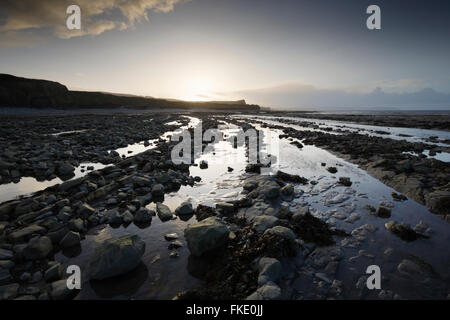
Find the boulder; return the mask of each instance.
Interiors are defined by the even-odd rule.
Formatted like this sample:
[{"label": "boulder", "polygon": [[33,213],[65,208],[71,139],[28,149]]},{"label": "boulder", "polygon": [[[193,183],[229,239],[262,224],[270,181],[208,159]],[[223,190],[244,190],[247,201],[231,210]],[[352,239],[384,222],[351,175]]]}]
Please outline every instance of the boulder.
[{"label": "boulder", "polygon": [[30,283],[37,283],[41,281],[43,277],[43,275],[41,271],[36,271],[38,272],[33,273],[31,277]]},{"label": "boulder", "polygon": [[397,236],[401,238],[402,240],[409,241],[407,242],[413,241],[419,238],[427,238],[427,236],[421,235],[416,232],[409,226],[405,224],[401,224],[395,221],[389,221],[389,222],[385,224],[386,229],[387,229]]},{"label": "boulder", "polygon": [[393,200],[398,201],[404,201],[408,200],[408,198],[402,194],[398,194],[398,193],[393,192],[391,193]]},{"label": "boulder", "polygon": [[87,218],[88,217],[96,212],[96,210],[89,205],[85,203],[84,202],[79,208],[77,212],[79,216],[83,218]]},{"label": "boulder", "polygon": [[119,238],[106,240],[102,245],[95,250],[90,262],[90,278],[100,280],[124,274],[134,269],[138,266],[145,251],[145,243],[138,235],[128,235]]},{"label": "boulder", "polygon": [[161,174],[157,177],[157,181],[163,184],[164,184],[168,183],[171,179],[171,176],[167,173],[163,173]]},{"label": "boulder", "polygon": [[340,177],[338,183],[345,186],[350,187],[352,184],[352,182],[350,178],[348,177]]},{"label": "boulder", "polygon": [[305,178],[298,175],[292,174],[287,173],[282,171],[278,171],[275,177],[280,180],[293,183],[306,184],[308,181],[309,180]]},{"label": "boulder", "polygon": [[304,217],[308,215],[309,213],[309,207],[305,206],[306,207],[301,207],[296,210],[293,214],[291,218],[294,223],[300,223],[302,220],[303,222]]},{"label": "boulder", "polygon": [[275,216],[279,218],[280,219],[288,219],[290,218],[292,214],[289,208],[289,207],[281,205],[282,206],[279,206],[278,210],[275,211]]},{"label": "boulder", "polygon": [[[7,222],[0,222],[0,235],[3,233],[8,224]],[[3,217],[0,216],[0,219],[3,219]],[[4,218],[5,220],[6,218],[6,217]]]},{"label": "boulder", "polygon": [[201,221],[207,218],[212,216],[216,216],[217,214],[215,209],[211,207],[200,204],[196,207],[195,213],[197,220],[197,221]]},{"label": "boulder", "polygon": [[195,212],[194,211],[192,204],[189,202],[184,202],[180,204],[175,211],[177,215],[191,215]]},{"label": "boulder", "polygon": [[0,260],[8,260],[12,258],[13,257],[13,253],[12,251],[0,248]]},{"label": "boulder", "polygon": [[199,165],[199,168],[202,169],[207,169],[208,167],[208,162],[204,160],[202,160]]},{"label": "boulder", "polygon": [[126,211],[122,213],[122,220],[125,225],[127,225],[134,221],[134,216],[132,215],[130,211],[126,210]]},{"label": "boulder", "polygon": [[132,179],[133,184],[138,187],[140,187],[151,186],[152,184],[151,180],[149,178],[145,177],[134,176]]},{"label": "boulder", "polygon": [[188,244],[188,247],[192,255],[196,256],[200,256],[210,251],[221,247],[226,244],[229,238],[229,231],[226,225],[222,223],[215,217],[210,217],[205,219],[200,222],[195,223],[189,226],[185,229],[184,234]]},{"label": "boulder", "polygon": [[116,210],[112,210],[108,212],[108,223],[112,225],[118,225],[122,224],[123,220],[123,218],[121,214]]},{"label": "boulder", "polygon": [[13,283],[15,284],[12,284],[0,286],[0,300],[4,300],[13,299],[17,296],[19,288],[19,284]]},{"label": "boulder", "polygon": [[234,213],[235,211],[235,209],[234,204],[225,202],[220,202],[216,203],[216,209],[223,215],[229,215]]},{"label": "boulder", "polygon": [[46,229],[40,226],[36,225],[33,225],[29,226],[19,230],[12,233],[8,236],[11,242],[16,243],[22,242],[34,234],[44,234],[46,231]]},{"label": "boulder", "polygon": [[29,272],[26,272],[22,273],[19,279],[24,282],[28,282],[31,278],[31,274]]},{"label": "boulder", "polygon": [[13,214],[10,214],[10,216],[17,217],[27,213],[30,213],[39,209],[39,202],[35,200],[32,198],[22,200],[15,208]]},{"label": "boulder", "polygon": [[15,263],[11,260],[0,260],[0,269],[3,269],[8,270],[14,267],[15,265]]},{"label": "boulder", "polygon": [[425,272],[424,272],[420,266],[412,261],[407,259],[403,259],[402,261],[397,267],[398,272],[405,277],[406,277],[413,280],[423,280],[426,276]]},{"label": "boulder", "polygon": [[80,244],[81,239],[80,234],[76,232],[70,231],[64,236],[60,242],[60,246],[64,248],[67,248],[75,246]]},{"label": "boulder", "polygon": [[275,226],[265,231],[264,234],[275,234],[293,243],[295,243],[296,237],[295,233],[290,229],[282,226]]},{"label": "boulder", "polygon": [[431,212],[439,214],[450,214],[450,191],[441,190],[437,190],[428,194],[426,197],[426,203],[429,208]]},{"label": "boulder", "polygon": [[263,189],[263,193],[266,199],[270,199],[269,200],[277,198],[280,194],[280,189],[278,185],[274,183],[273,184],[269,184],[265,185]]},{"label": "boulder", "polygon": [[258,182],[254,180],[249,180],[251,181],[247,181],[243,186],[243,189],[249,192],[250,192],[258,187]]},{"label": "boulder", "polygon": [[70,163],[66,162],[63,162],[58,168],[58,173],[63,176],[69,175],[73,173],[75,171],[75,167],[73,167]]},{"label": "boulder", "polygon": [[10,284],[10,283],[14,282],[14,280],[9,270],[7,269],[0,269],[0,285]]},{"label": "boulder", "polygon": [[157,214],[161,221],[167,221],[172,219],[173,215],[173,214],[169,207],[159,202],[158,202],[156,206],[156,208]]},{"label": "boulder", "polygon": [[138,200],[141,207],[143,207],[150,203],[152,199],[152,193],[147,193],[147,194],[142,196],[138,196],[136,199]]},{"label": "boulder", "polygon": [[161,184],[157,184],[153,185],[151,193],[153,197],[159,197],[164,196],[164,186]]},{"label": "boulder", "polygon": [[333,173],[331,174],[337,173],[337,168],[335,167],[328,167],[327,170],[328,172]]},{"label": "boulder", "polygon": [[74,219],[70,220],[68,225],[70,229],[71,230],[77,232],[84,232],[85,229],[84,222],[82,219],[78,218],[76,219]]},{"label": "boulder", "polygon": [[280,189],[280,191],[282,198],[286,201],[292,201],[292,200],[294,196],[294,188],[292,185],[288,184],[286,185]]},{"label": "boulder", "polygon": [[154,214],[154,212],[146,208],[140,208],[136,213],[134,217],[134,223],[141,224],[143,224],[148,223],[152,221],[152,217]]},{"label": "boulder", "polygon": [[377,216],[383,218],[389,218],[391,215],[391,208],[381,205],[379,205],[377,212]]},{"label": "boulder", "polygon": [[397,271],[404,277],[414,281],[419,281],[421,282],[427,279],[429,276],[434,274],[434,271],[432,267],[424,262],[420,265],[416,262],[407,259],[403,259],[401,263],[397,267]]},{"label": "boulder", "polygon": [[44,276],[45,281],[48,282],[52,282],[58,280],[60,280],[62,276],[62,266],[60,263],[56,263],[45,271]]},{"label": "boulder", "polygon": [[260,163],[255,163],[257,164],[248,164],[245,169],[245,172],[250,173],[256,173],[260,174],[261,172],[261,168],[264,166]]},{"label": "boulder", "polygon": [[278,260],[274,258],[264,257],[260,259],[258,263],[259,277],[264,277],[269,281],[276,282],[280,279],[282,271],[282,266],[279,260]]},{"label": "boulder", "polygon": [[272,282],[269,282],[257,289],[254,293],[247,297],[247,300],[276,300],[281,299],[281,290],[279,286]]},{"label": "boulder", "polygon": [[51,282],[51,287],[50,296],[51,296],[53,300],[67,300],[71,298],[77,294],[78,290],[74,289],[72,290],[68,288],[67,283],[67,279],[62,279],[64,280],[59,280],[52,283]]},{"label": "boulder", "polygon": [[52,240],[48,237],[44,236],[42,237],[38,237],[32,238],[22,252],[24,257],[29,260],[43,259],[48,256],[53,249]]},{"label": "boulder", "polygon": [[279,223],[279,219],[277,217],[266,215],[262,215],[260,216],[256,216],[253,220],[253,227],[258,233],[262,233],[266,230],[277,225]]},{"label": "boulder", "polygon": [[264,300],[279,300],[281,297],[281,290],[279,286],[272,282],[269,282],[257,290],[258,294],[263,297]]},{"label": "boulder", "polygon": [[13,201],[5,203],[1,205],[0,206],[0,216],[6,216],[14,212],[15,207],[19,204],[20,201]]},{"label": "boulder", "polygon": [[6,161],[4,161],[0,159],[0,169],[11,169],[15,167],[16,167],[16,164],[15,163],[11,163]]},{"label": "boulder", "polygon": [[63,192],[80,185],[84,182],[85,178],[86,177],[81,177],[79,178],[78,178],[66,181],[59,185],[59,191],[63,191]]},{"label": "boulder", "polygon": [[67,227],[62,227],[48,233],[47,235],[51,240],[53,244],[59,243],[64,236],[70,231]]}]

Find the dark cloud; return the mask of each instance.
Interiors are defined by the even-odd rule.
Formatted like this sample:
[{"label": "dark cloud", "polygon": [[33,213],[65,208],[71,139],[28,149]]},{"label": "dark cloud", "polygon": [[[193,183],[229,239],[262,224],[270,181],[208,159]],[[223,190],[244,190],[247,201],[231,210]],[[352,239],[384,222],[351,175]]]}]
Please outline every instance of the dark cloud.
[{"label": "dark cloud", "polygon": [[[30,31],[35,31],[43,29],[48,31],[60,38],[68,38],[86,35],[98,35],[108,30],[117,29],[123,30],[132,26],[137,22],[148,20],[148,11],[163,12],[170,12],[176,4],[190,0],[98,0],[94,1],[88,0],[45,0],[41,1],[29,0],[20,0],[16,1],[2,0],[0,4],[0,16],[4,19],[0,20],[0,36],[2,45],[26,45],[31,38]],[[66,26],[67,15],[66,8],[74,3],[81,8],[82,24],[82,30],[68,30]],[[119,17],[114,13],[120,11]]]}]

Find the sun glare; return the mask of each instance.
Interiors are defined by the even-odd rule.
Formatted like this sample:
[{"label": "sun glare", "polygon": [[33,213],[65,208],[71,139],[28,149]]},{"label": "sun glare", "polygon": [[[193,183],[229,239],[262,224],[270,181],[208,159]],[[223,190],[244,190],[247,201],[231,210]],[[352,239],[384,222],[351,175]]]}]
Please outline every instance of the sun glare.
[{"label": "sun glare", "polygon": [[187,95],[186,100],[197,101],[202,101],[211,100],[211,97],[212,85],[210,81],[206,79],[193,79],[193,80],[189,82],[188,88],[188,92],[189,91]]},{"label": "sun glare", "polygon": [[194,88],[195,92],[201,94],[208,93],[211,89],[211,84],[206,80],[198,80],[194,82]]}]

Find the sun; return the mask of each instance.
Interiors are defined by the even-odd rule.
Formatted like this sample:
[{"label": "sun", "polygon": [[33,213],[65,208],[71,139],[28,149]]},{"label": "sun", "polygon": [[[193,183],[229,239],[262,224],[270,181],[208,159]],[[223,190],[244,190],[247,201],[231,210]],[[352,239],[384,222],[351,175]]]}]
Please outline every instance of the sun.
[{"label": "sun", "polygon": [[199,78],[197,79],[193,79],[189,80],[188,84],[186,87],[187,91],[185,96],[185,100],[196,101],[206,101],[211,99],[212,92],[213,90],[213,86],[211,82],[206,78]]},{"label": "sun", "polygon": [[204,79],[199,79],[201,80],[195,80],[193,83],[193,88],[194,94],[207,94],[211,89],[211,84],[208,80]]}]

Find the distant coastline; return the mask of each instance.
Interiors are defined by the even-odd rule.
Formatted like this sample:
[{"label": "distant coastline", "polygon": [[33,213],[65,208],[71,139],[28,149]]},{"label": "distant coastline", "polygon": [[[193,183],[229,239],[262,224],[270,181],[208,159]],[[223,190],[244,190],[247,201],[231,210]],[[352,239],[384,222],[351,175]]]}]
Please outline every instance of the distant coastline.
[{"label": "distant coastline", "polygon": [[257,111],[261,109],[258,105],[247,104],[245,100],[229,101],[207,101],[203,102],[162,99],[100,92],[76,91],[72,91],[62,84],[53,81],[23,78],[5,74],[0,74],[0,107],[9,108],[58,109],[64,110],[81,109],[91,110],[92,109],[116,109],[157,110],[159,109],[166,110],[170,109],[189,110],[199,109],[197,110]]}]

